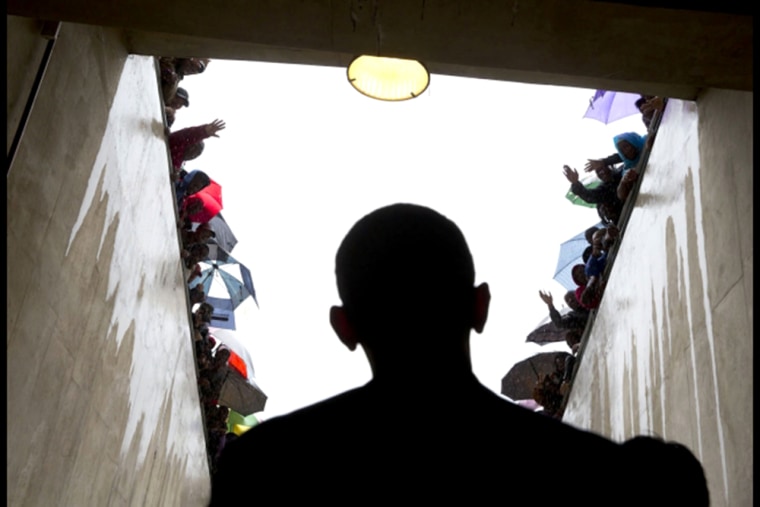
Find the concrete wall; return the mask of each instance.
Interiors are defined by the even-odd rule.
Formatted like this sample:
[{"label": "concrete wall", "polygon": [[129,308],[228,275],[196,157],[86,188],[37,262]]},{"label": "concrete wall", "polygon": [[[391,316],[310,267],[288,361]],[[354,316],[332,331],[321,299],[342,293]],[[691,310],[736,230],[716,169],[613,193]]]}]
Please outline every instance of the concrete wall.
[{"label": "concrete wall", "polygon": [[39,34],[43,24],[35,19],[12,16],[7,16],[7,128],[7,154],[10,149],[15,133],[22,115],[40,63],[44,54],[47,41]]},{"label": "concrete wall", "polygon": [[[13,167],[8,175],[7,322],[7,503],[14,506],[65,505],[203,505],[209,497],[209,476],[183,276],[181,269],[155,65],[151,57],[128,56],[120,34],[110,29],[63,23],[50,65]],[[24,54],[37,53],[32,23],[9,23],[9,63],[16,47]],[[22,68],[7,81],[14,97],[24,97],[30,69]],[[25,62],[36,70],[36,60],[13,57],[17,67]]]},{"label": "concrete wall", "polygon": [[587,344],[563,420],[621,440],[637,434],[654,434],[686,444],[703,461],[714,506],[752,506],[753,391],[752,192],[753,166],[752,93],[707,90],[694,102],[671,101],[665,114],[606,292]]},{"label": "concrete wall", "polygon": [[[9,0],[7,12],[16,15],[125,28],[131,53],[259,60],[345,66],[357,53],[421,59],[433,73],[626,91],[694,99],[700,87],[752,90],[752,15],[643,7],[615,2],[550,0],[513,1],[471,0],[464,2],[441,0],[383,2],[366,0],[289,0],[224,3],[170,0],[131,0],[94,6],[89,0]],[[732,3],[710,5],[716,11]]]}]

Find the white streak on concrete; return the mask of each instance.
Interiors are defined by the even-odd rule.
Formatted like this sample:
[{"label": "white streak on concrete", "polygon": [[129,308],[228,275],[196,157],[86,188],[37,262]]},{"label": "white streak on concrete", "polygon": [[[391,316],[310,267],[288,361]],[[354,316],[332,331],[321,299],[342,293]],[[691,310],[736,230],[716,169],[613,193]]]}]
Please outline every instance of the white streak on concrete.
[{"label": "white streak on concrete", "polygon": [[[109,196],[98,252],[99,257],[110,228],[113,232],[113,252],[108,273],[107,298],[114,297],[110,326],[120,349],[127,331],[133,327],[134,345],[129,373],[129,408],[121,445],[122,459],[127,455],[141,427],[137,451],[138,466],[145,462],[151,441],[159,433],[169,435],[165,448],[167,453],[181,460],[205,463],[206,451],[199,409],[193,357],[190,351],[189,323],[176,233],[165,141],[157,137],[155,125],[162,124],[155,67],[152,57],[128,56],[113,102],[104,135],[80,210],[69,240],[69,249],[93,204],[98,184],[103,179],[101,197]],[[170,413],[164,413],[164,400],[169,400]]]},{"label": "white streak on concrete", "polygon": [[[715,339],[713,326],[712,307],[709,297],[708,284],[709,286],[706,251],[702,204],[701,199],[700,170],[693,171],[695,207],[695,219],[697,242],[697,250],[699,266],[701,271],[702,289],[706,328],[710,354],[711,366],[711,371],[713,379],[714,395],[716,407],[715,413],[718,430],[718,436],[726,505],[729,505],[729,494],[728,475],[724,437],[724,431],[721,413],[719,382],[716,360],[715,347]],[[696,157],[700,157],[697,152]]]}]

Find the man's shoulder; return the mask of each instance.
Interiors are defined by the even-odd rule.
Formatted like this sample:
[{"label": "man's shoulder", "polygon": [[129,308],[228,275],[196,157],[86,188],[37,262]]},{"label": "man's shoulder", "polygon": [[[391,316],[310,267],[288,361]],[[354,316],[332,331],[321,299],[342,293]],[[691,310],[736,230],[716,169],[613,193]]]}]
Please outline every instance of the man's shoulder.
[{"label": "man's shoulder", "polygon": [[[480,491],[486,496],[502,490],[505,477],[533,488],[540,488],[547,481],[541,472],[553,463],[568,462],[568,466],[593,475],[605,484],[612,484],[612,473],[623,460],[622,446],[597,435],[567,425],[511,403],[485,388],[452,393],[450,397],[436,394],[412,404],[416,397],[406,394],[395,404],[386,391],[365,386],[261,423],[224,449],[214,487],[216,499],[236,492],[246,480],[246,471],[255,461],[262,484],[284,477],[296,478],[301,488],[282,492],[295,498],[301,495],[329,498],[337,493],[332,489],[322,490],[342,476],[345,493],[373,490],[381,482],[387,486],[387,494],[393,497],[403,491],[444,499],[442,484],[455,485],[454,490],[465,492]],[[558,482],[569,488],[575,480]]]},{"label": "man's shoulder", "polygon": [[320,433],[330,432],[332,428],[345,425],[349,420],[356,419],[361,412],[361,408],[369,403],[367,399],[369,395],[364,386],[340,394],[282,415],[275,416],[259,424],[244,434],[236,443],[255,445],[261,445],[266,441],[276,439],[282,434],[287,435],[288,439],[302,439],[313,433]]}]

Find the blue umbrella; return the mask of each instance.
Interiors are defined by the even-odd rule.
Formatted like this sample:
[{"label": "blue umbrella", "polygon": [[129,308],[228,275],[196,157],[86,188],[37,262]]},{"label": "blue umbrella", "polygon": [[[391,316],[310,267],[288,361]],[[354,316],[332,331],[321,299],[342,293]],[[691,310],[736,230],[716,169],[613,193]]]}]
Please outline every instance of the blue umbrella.
[{"label": "blue umbrella", "polygon": [[210,326],[220,328],[232,330],[236,329],[235,323],[233,301],[230,299],[213,297],[207,296],[205,302],[213,306],[214,309],[211,316]]},{"label": "blue umbrella", "polygon": [[221,280],[232,303],[232,310],[236,309],[247,297],[252,297],[258,306],[254,287],[249,269],[231,256],[227,255],[226,260],[214,259],[216,260],[208,259],[200,263],[202,267],[201,276],[193,281],[189,286],[191,288],[202,283],[206,295],[210,294],[211,287],[214,280]]},{"label": "blue umbrella", "polygon": [[[578,287],[572,278],[572,266],[583,263],[583,253],[589,244],[585,237],[586,228],[584,230],[561,244],[559,255],[553,279],[555,280],[568,290],[574,290]],[[600,228],[605,226],[600,222],[594,225]]]},{"label": "blue umbrella", "polygon": [[620,119],[641,113],[634,103],[642,96],[640,94],[610,91],[604,90],[597,90],[594,96],[590,99],[589,106],[583,117],[588,118],[595,119],[605,124],[611,123]]}]

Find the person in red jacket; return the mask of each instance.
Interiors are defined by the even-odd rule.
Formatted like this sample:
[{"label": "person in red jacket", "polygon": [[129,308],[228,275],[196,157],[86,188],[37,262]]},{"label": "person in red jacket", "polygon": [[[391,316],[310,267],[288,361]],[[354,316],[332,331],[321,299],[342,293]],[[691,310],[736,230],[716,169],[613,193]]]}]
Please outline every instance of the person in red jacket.
[{"label": "person in red jacket", "polygon": [[208,124],[182,129],[171,133],[169,136],[169,146],[171,155],[173,170],[176,178],[184,162],[199,157],[203,150],[203,140],[210,137],[220,137],[216,134],[227,126],[224,121],[217,119]]}]

